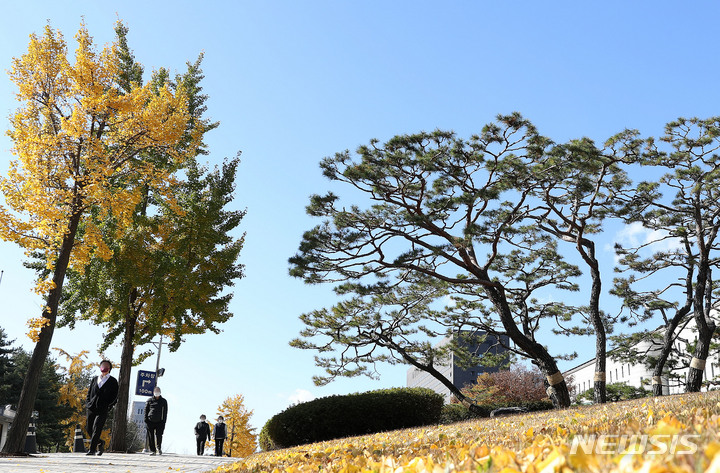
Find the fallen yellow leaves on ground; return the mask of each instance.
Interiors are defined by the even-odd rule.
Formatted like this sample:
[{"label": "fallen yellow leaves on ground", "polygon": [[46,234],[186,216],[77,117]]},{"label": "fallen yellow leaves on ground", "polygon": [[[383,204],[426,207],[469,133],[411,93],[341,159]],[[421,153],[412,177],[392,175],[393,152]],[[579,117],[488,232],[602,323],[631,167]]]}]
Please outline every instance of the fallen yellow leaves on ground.
[{"label": "fallen yellow leaves on ground", "polygon": [[294,448],[254,454],[238,462],[220,467],[215,473],[265,472],[278,473],[331,472],[347,473],[482,472],[510,473],[515,472],[549,473],[554,472],[642,472],[647,473],[680,472],[720,473],[720,392],[709,392],[650,398],[603,405],[571,407],[567,409],[395,431],[301,446]]}]

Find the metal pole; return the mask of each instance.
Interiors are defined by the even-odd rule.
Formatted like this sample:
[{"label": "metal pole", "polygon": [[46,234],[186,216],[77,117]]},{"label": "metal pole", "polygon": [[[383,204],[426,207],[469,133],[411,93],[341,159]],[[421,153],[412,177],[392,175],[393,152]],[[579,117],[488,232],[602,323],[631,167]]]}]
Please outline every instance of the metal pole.
[{"label": "metal pole", "polygon": [[160,338],[160,340],[158,346],[158,352],[156,365],[155,376],[155,380],[157,386],[159,368],[160,364],[160,356],[161,352],[163,335],[161,333]]},{"label": "metal pole", "polygon": [[[158,349],[155,374],[155,382],[157,387],[159,367],[160,361],[161,350],[163,343],[162,339],[164,335],[160,334],[160,339],[158,343],[152,342]],[[149,444],[148,445],[147,431],[147,427],[146,429],[145,442],[143,450],[143,453],[147,452]]]}]

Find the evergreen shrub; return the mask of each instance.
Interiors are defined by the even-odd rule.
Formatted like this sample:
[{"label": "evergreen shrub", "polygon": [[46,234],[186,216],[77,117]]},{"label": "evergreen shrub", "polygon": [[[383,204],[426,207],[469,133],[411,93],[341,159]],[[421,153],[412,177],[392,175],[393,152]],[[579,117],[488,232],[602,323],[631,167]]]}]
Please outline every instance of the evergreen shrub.
[{"label": "evergreen shrub", "polygon": [[269,419],[260,433],[260,445],[263,450],[289,447],[339,438],[363,435],[386,431],[439,423],[444,400],[441,395],[424,388],[394,388],[347,395],[336,395],[317,399],[292,406]]}]

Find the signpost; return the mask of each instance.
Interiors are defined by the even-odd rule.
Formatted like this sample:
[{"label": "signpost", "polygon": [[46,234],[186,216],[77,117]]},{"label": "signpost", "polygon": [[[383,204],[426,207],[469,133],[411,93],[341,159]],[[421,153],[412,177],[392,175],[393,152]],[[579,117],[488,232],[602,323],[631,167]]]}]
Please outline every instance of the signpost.
[{"label": "signpost", "polygon": [[153,390],[156,385],[156,372],[152,371],[146,371],[138,370],[137,377],[136,388],[135,395],[149,396],[153,396]]}]

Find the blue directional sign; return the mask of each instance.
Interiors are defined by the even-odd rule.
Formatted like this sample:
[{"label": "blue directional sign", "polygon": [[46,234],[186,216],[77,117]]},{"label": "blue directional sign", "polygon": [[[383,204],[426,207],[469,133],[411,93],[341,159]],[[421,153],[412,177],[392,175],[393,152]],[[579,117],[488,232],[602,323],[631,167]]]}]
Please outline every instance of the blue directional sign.
[{"label": "blue directional sign", "polygon": [[137,374],[136,392],[135,393],[136,395],[151,396],[153,395],[153,390],[156,385],[156,373],[153,371],[145,371],[139,370]]}]

